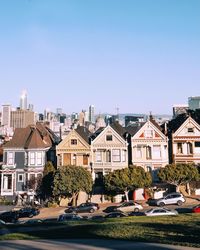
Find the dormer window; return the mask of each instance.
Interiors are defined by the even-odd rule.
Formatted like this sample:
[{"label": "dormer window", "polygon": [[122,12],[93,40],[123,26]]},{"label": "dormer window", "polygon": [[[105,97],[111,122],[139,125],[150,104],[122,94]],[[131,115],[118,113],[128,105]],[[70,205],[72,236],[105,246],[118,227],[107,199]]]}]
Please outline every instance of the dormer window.
[{"label": "dormer window", "polygon": [[153,130],[151,129],[146,129],[144,133],[146,139],[147,138],[153,138]]},{"label": "dormer window", "polygon": [[193,133],[194,132],[194,128],[193,127],[189,127],[188,129],[188,133]]},{"label": "dormer window", "polygon": [[71,145],[77,145],[77,139],[71,139]]},{"label": "dormer window", "polygon": [[112,135],[106,135],[106,141],[112,141]]}]

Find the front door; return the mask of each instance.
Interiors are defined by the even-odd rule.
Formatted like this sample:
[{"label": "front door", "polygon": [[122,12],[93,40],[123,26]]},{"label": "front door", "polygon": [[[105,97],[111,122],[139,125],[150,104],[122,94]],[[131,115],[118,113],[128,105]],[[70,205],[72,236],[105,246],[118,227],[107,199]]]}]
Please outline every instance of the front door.
[{"label": "front door", "polygon": [[65,153],[64,155],[63,164],[64,166],[71,165],[71,154],[69,153]]},{"label": "front door", "polygon": [[88,156],[87,155],[83,155],[83,165],[88,165]]}]

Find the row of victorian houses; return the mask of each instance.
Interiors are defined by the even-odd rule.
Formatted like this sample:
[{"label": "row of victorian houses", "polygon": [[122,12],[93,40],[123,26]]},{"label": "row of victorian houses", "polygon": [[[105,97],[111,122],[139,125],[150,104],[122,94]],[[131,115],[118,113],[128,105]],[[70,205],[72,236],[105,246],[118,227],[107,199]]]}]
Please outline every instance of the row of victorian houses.
[{"label": "row of victorian houses", "polygon": [[24,129],[16,129],[12,140],[6,143],[3,148],[3,164],[1,168],[1,186],[0,195],[12,198],[17,193],[21,194],[27,191],[26,187],[27,181],[34,177],[42,176],[43,168],[47,161],[51,161],[57,167],[70,165],[81,166],[85,167],[92,175],[95,184],[100,185],[104,175],[114,170],[128,167],[130,164],[141,166],[147,171],[151,171],[155,182],[157,180],[156,171],[171,162],[178,163],[184,162],[185,163],[200,163],[200,125],[189,116],[168,138],[162,131],[160,126],[150,117],[147,122],[134,126],[126,128],[122,127],[119,123],[111,124],[103,128],[98,129],[96,132],[91,134],[85,127],[79,127],[69,132],[67,136],[61,141],[48,127],[43,124],[38,123],[34,126],[29,126]]}]

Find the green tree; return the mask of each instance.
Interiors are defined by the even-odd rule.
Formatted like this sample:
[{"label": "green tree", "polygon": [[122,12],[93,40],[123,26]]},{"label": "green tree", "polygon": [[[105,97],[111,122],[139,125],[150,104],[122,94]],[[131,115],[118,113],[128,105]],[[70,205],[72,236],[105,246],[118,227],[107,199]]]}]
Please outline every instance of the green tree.
[{"label": "green tree", "polygon": [[140,188],[148,187],[150,186],[152,182],[152,178],[150,173],[145,171],[142,167],[134,166],[130,166],[127,168],[122,169],[118,170],[115,170],[112,172],[105,176],[105,190],[109,192],[116,193],[122,193],[122,191],[125,195],[127,200],[128,200],[128,192],[135,189]]},{"label": "green tree", "polygon": [[64,195],[72,197],[73,205],[76,205],[76,200],[78,195],[80,191],[83,191],[89,194],[91,192],[93,183],[91,173],[87,170],[84,168],[80,166],[63,166],[58,169],[55,173],[53,185],[53,195],[56,196]]},{"label": "green tree", "polygon": [[182,185],[187,185],[187,186],[189,190],[189,184],[191,181],[195,181],[199,180],[199,175],[197,167],[193,164],[179,163],[175,164],[168,164],[165,168],[161,168],[158,172],[158,176],[161,181],[166,182],[170,184],[175,185],[179,190],[179,186]]},{"label": "green tree", "polygon": [[48,161],[45,166],[43,171],[43,175],[41,183],[40,191],[43,197],[43,198],[47,198],[52,197],[53,188],[53,184],[54,176],[56,169],[53,165],[52,162]]}]

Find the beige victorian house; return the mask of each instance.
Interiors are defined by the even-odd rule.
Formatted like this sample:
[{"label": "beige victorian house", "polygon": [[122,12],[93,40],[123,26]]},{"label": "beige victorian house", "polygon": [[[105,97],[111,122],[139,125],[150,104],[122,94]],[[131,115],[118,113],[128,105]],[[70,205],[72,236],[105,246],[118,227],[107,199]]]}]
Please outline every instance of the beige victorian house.
[{"label": "beige victorian house", "polygon": [[128,167],[128,144],[123,137],[123,133],[125,132],[122,127],[118,123],[113,125],[109,125],[104,128],[100,128],[91,138],[91,150],[92,154],[91,165],[93,174],[93,178],[94,178],[96,182],[101,182],[103,175],[117,169],[121,169],[127,167]]},{"label": "beige victorian house", "polygon": [[58,167],[61,166],[73,165],[87,167],[85,168],[90,169],[91,153],[89,142],[90,136],[89,138],[90,134],[89,132],[85,127],[79,126],[77,129],[70,131],[68,135],[58,144],[56,148],[57,162]]},{"label": "beige victorian house", "polygon": [[200,126],[195,120],[190,117],[188,117],[188,118],[172,135],[172,151],[173,157],[172,159],[174,163],[192,163],[192,162],[196,163],[200,163]]},{"label": "beige victorian house", "polygon": [[157,123],[152,119],[149,119],[148,121],[139,127],[138,128],[134,128],[134,132],[132,135],[131,141],[132,149],[132,164],[134,165],[141,166],[147,171],[152,171],[155,175],[156,176],[156,172],[159,168],[164,167],[169,163],[168,154],[168,138],[162,133],[161,129]]}]

